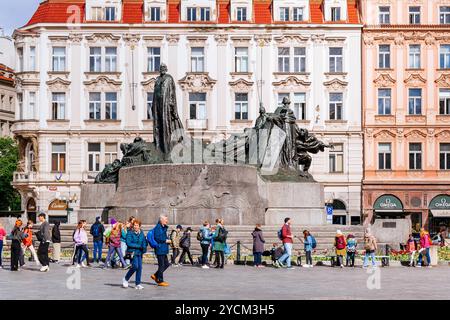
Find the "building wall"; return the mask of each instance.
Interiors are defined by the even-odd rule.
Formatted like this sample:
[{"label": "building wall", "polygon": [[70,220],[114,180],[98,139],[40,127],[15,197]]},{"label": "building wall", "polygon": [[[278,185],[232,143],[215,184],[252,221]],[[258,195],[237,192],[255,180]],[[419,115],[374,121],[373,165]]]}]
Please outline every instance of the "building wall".
[{"label": "building wall", "polygon": [[15,119],[16,93],[14,87],[14,45],[11,38],[3,35],[2,29],[0,29],[0,136],[12,136],[11,127]]}]

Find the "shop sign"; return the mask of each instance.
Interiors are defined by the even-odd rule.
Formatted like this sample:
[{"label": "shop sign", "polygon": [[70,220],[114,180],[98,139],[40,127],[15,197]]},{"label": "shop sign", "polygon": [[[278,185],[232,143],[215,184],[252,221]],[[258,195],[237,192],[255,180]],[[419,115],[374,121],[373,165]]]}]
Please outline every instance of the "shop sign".
[{"label": "shop sign", "polygon": [[376,210],[383,211],[401,211],[403,210],[403,206],[401,202],[397,197],[390,195],[383,195],[377,199],[374,205],[374,209]]},{"label": "shop sign", "polygon": [[65,211],[67,210],[67,203],[65,201],[59,200],[54,200],[54,201],[50,203],[49,208],[48,210]]},{"label": "shop sign", "polygon": [[429,207],[432,211],[433,209],[440,210],[446,210],[446,209],[450,210],[450,196],[446,195],[441,195],[432,199],[432,200]]}]

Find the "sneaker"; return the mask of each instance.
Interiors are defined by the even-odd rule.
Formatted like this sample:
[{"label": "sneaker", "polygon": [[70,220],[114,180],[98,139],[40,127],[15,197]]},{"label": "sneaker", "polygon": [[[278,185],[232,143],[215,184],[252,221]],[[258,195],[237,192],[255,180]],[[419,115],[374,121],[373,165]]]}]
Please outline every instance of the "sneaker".
[{"label": "sneaker", "polygon": [[286,267],[287,270],[294,270],[295,268],[291,266],[290,267]]},{"label": "sneaker", "polygon": [[82,267],[86,267],[86,265],[83,261],[81,264]]},{"label": "sneaker", "polygon": [[309,265],[310,268],[314,268],[313,267],[312,263],[311,265]]},{"label": "sneaker", "polygon": [[139,284],[140,285],[138,285],[134,288],[137,290],[141,290],[145,288],[143,286]]},{"label": "sneaker", "polygon": [[344,265],[339,266],[342,268],[344,268]]},{"label": "sneaker", "polygon": [[206,265],[201,266],[202,269],[208,269],[210,268]]},{"label": "sneaker", "polygon": [[163,281],[163,282],[158,283],[158,286],[166,287],[170,285],[168,283]]},{"label": "sneaker", "polygon": [[128,281],[124,278],[122,281],[122,287],[124,288],[128,288],[129,286],[129,285]]},{"label": "sneaker", "polygon": [[49,268],[48,266],[44,266],[40,268],[40,272],[46,272],[50,269]]},{"label": "sneaker", "polygon": [[81,268],[81,266],[82,265],[78,264],[77,263],[76,268]]}]

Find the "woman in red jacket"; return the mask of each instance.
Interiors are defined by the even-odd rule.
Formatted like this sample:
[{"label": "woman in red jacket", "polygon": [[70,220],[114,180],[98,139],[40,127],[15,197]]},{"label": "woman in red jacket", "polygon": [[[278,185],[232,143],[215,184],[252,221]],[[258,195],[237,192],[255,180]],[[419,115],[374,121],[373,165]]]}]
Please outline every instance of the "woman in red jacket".
[{"label": "woman in red jacket", "polygon": [[33,225],[33,221],[29,220],[24,230],[24,232],[28,235],[22,242],[22,261],[24,266],[25,262],[25,261],[24,257],[27,249],[30,251],[37,266],[41,265],[37,256],[37,254],[33,244],[33,230],[32,232]]}]

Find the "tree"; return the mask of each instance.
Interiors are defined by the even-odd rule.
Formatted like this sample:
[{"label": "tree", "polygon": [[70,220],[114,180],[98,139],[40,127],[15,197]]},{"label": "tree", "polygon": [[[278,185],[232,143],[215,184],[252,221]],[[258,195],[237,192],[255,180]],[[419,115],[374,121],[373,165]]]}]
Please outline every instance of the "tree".
[{"label": "tree", "polygon": [[15,210],[21,210],[21,202],[19,193],[12,187],[11,183],[13,180],[13,174],[17,167],[19,156],[18,147],[16,143],[12,138],[8,137],[0,137],[0,210],[8,210],[9,208],[14,211]]}]

